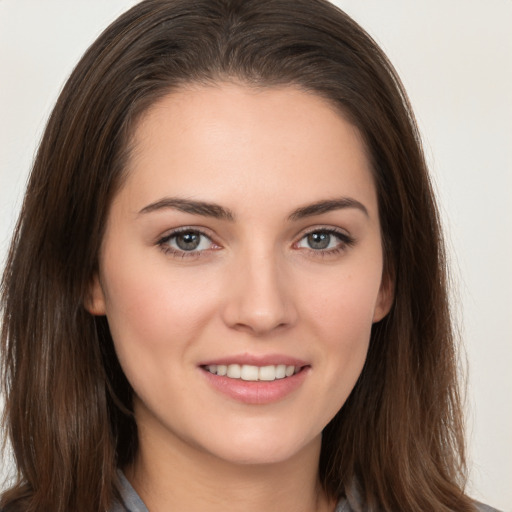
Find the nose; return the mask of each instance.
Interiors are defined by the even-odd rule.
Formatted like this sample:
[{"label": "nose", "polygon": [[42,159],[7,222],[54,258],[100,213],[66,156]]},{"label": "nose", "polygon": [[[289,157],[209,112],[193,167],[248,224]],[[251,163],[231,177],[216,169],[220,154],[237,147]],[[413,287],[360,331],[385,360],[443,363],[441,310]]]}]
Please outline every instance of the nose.
[{"label": "nose", "polygon": [[250,257],[243,257],[231,271],[229,278],[227,299],[223,311],[223,320],[230,328],[247,332],[256,336],[262,336],[291,326],[297,321],[297,312],[291,291],[291,285],[284,272],[283,265],[279,265],[278,258],[267,254],[254,255]]}]

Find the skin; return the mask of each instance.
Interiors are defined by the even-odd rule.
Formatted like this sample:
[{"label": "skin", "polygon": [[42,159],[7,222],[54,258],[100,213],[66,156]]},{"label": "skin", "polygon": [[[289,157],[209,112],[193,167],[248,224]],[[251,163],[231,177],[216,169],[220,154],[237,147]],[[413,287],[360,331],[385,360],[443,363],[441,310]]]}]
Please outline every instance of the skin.
[{"label": "skin", "polygon": [[[124,470],[150,511],[183,510],[307,511],[335,509],[319,488],[317,472],[322,430],[342,406],[356,382],[365,361],[372,324],[388,314],[392,298],[391,286],[383,276],[382,248],[376,191],[365,149],[357,130],[323,99],[292,87],[257,89],[229,82],[212,86],[191,86],[168,95],[147,112],[137,127],[127,177],[111,206],[100,256],[100,270],[92,287],[88,307],[91,314],[107,315],[119,360],[135,392],[134,404],[141,445],[133,466]],[[209,360],[246,356],[295,357],[306,363],[300,385],[280,399],[265,403],[244,403],[213,388],[202,365]],[[218,217],[187,211],[175,199],[207,202],[222,207],[225,215]],[[202,232],[198,248],[188,252],[178,249],[184,235],[172,236],[179,227]],[[308,205],[343,198],[352,200],[313,214],[302,209]],[[329,241],[326,248],[311,247],[311,231]]]}]

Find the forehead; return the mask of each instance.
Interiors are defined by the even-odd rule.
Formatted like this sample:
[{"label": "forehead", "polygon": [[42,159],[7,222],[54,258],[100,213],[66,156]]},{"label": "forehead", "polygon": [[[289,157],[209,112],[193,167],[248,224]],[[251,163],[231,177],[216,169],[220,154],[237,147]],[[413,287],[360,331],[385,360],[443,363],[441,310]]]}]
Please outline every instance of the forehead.
[{"label": "forehead", "polygon": [[158,101],[142,116],[134,132],[131,155],[129,160],[127,185],[137,190],[139,195],[154,193],[155,189],[179,195],[196,196],[215,194],[215,200],[232,200],[237,193],[262,193],[270,200],[282,196],[284,191],[293,196],[297,202],[309,202],[318,198],[346,193],[358,193],[374,195],[374,183],[364,144],[358,131],[329,101],[293,86],[258,88],[229,83],[204,86],[194,85],[174,91]]}]

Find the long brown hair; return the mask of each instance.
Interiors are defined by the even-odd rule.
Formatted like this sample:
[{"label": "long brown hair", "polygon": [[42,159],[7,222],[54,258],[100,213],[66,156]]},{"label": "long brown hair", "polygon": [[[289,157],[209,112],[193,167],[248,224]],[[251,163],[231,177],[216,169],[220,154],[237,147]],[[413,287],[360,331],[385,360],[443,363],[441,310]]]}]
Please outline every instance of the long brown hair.
[{"label": "long brown hair", "polygon": [[464,448],[460,400],[457,389],[456,358],[447,296],[445,262],[439,220],[414,118],[400,80],[384,54],[367,34],[343,12],[323,0],[145,0],[117,19],[86,52],[64,87],[47,126],[33,168],[2,281],[2,313],[3,384],[6,401],[4,420],[18,469],[17,479],[0,501],[6,511],[106,511],[116,496],[117,469],[129,463],[137,449],[137,429],[131,410],[132,391],[118,363],[106,319],[93,317],[83,306],[93,276],[98,268],[98,254],[109,206],[122,181],[132,132],[140,115],[159,98],[185,84],[231,80],[262,87],[291,84],[326,98],[361,130],[373,167],[381,218],[386,275],[394,282],[395,301],[390,314],[373,327],[366,365],[350,397],[324,431],[319,473],[326,492],[332,497],[358,497],[369,511],[472,511],[472,501],[464,495]]}]

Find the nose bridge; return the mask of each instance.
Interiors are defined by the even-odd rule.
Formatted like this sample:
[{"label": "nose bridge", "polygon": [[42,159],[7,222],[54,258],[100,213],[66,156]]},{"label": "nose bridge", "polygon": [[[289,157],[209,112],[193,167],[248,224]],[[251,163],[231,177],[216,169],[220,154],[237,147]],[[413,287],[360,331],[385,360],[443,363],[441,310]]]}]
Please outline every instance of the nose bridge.
[{"label": "nose bridge", "polygon": [[228,302],[225,309],[225,320],[231,327],[248,331],[261,335],[293,323],[295,319],[295,314],[292,297],[289,296],[285,274],[284,263],[278,253],[268,246],[249,249],[238,257],[233,274],[229,277],[230,281]]}]

